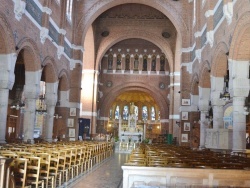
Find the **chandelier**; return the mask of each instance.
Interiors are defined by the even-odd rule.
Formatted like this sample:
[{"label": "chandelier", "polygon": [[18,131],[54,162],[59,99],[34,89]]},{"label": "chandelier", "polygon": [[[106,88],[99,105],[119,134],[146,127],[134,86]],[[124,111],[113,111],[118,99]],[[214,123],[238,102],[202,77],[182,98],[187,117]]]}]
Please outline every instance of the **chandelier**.
[{"label": "chandelier", "polygon": [[36,111],[38,114],[45,115],[47,114],[46,103],[45,104],[45,99],[44,95],[42,95],[38,98],[40,99],[37,99],[36,104]]},{"label": "chandelier", "polygon": [[16,91],[16,96],[10,107],[12,109],[14,109],[19,110],[24,108],[25,106],[25,102],[24,104],[25,99],[23,95],[23,87],[21,85],[17,85],[16,88],[15,93]]}]

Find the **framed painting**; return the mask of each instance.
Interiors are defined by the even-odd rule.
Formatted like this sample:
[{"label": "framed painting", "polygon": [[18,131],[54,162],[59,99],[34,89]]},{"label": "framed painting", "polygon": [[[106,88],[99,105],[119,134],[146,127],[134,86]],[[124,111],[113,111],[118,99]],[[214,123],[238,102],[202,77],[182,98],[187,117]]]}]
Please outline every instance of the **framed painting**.
[{"label": "framed painting", "polygon": [[182,105],[185,106],[190,106],[190,99],[182,99]]},{"label": "framed painting", "polygon": [[188,142],[188,134],[182,134],[181,137],[181,142]]},{"label": "framed painting", "polygon": [[190,123],[188,122],[184,122],[184,131],[190,131]]},{"label": "framed painting", "polygon": [[182,120],[188,120],[188,112],[182,112],[181,117]]},{"label": "framed painting", "polygon": [[76,116],[76,108],[70,108],[70,116]]},{"label": "framed painting", "polygon": [[74,127],[74,119],[70,118],[69,117],[67,126],[70,127]]},{"label": "framed painting", "polygon": [[69,137],[75,137],[75,129],[73,128],[69,128]]}]

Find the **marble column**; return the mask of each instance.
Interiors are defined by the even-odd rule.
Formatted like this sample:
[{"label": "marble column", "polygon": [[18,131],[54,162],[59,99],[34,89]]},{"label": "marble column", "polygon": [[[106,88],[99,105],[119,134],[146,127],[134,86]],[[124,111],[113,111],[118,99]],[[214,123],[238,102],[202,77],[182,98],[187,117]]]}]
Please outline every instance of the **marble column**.
[{"label": "marble column", "polygon": [[53,129],[54,123],[54,118],[55,108],[57,100],[58,84],[58,82],[53,82],[55,83],[46,83],[46,91],[45,98],[47,109],[47,113],[45,127],[45,140],[49,142],[52,142]]},{"label": "marble column", "polygon": [[243,109],[244,107],[245,97],[234,97],[233,100],[233,146],[232,151],[235,152],[245,152],[246,148],[246,116]]},{"label": "marble column", "polygon": [[0,82],[0,143],[6,143],[5,138],[7,119],[8,100],[9,96],[9,90],[13,88],[14,83],[15,79],[14,71],[16,62],[16,58],[17,58],[15,53],[10,53],[12,54],[0,54],[0,75],[1,73]]},{"label": "marble column", "polygon": [[206,117],[206,113],[207,115],[208,111],[201,111],[200,114],[200,144],[199,148],[202,149],[206,148],[205,147],[205,142],[206,130],[208,127],[208,123]]}]

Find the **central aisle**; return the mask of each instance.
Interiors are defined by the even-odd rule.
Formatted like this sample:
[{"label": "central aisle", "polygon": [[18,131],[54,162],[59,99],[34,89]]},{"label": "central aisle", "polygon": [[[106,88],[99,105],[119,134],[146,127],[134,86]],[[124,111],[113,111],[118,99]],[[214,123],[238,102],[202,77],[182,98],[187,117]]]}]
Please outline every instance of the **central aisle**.
[{"label": "central aisle", "polygon": [[122,183],[123,173],[121,167],[126,161],[128,157],[128,154],[120,153],[115,153],[111,158],[101,164],[97,167],[93,167],[95,168],[89,173],[85,175],[78,180],[74,184],[69,187],[73,188],[122,188]]}]

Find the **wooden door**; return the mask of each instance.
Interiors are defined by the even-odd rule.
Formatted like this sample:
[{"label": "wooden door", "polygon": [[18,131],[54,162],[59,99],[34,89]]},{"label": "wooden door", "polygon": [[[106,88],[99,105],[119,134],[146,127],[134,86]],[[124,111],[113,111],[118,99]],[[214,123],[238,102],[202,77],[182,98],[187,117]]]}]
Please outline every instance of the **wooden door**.
[{"label": "wooden door", "polygon": [[6,140],[7,142],[11,142],[14,141],[15,137],[16,139],[16,135],[17,119],[18,117],[17,116],[13,116],[9,115],[7,119],[6,135]]}]

